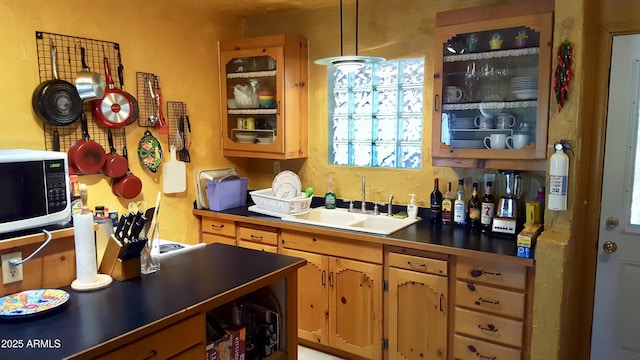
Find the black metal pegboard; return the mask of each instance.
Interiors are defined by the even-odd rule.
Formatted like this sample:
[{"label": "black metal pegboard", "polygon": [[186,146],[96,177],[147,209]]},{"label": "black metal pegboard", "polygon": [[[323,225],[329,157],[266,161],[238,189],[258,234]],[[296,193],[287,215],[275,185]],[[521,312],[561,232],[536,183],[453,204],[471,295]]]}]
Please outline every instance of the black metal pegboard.
[{"label": "black metal pegboard", "polygon": [[[171,132],[168,138],[169,141],[169,145],[175,145],[176,149],[179,150],[184,147],[188,150],[190,149],[191,141],[191,126],[186,104],[182,102],[167,101],[167,122]],[[182,127],[179,125],[182,121]]]},{"label": "black metal pegboard", "polygon": [[157,90],[159,86],[158,76],[151,73],[141,72],[137,72],[136,75],[137,97],[139,106],[139,112],[138,125],[142,127],[156,127],[156,123],[158,115],[158,111]]},{"label": "black metal pegboard", "polygon": [[[53,78],[53,74],[51,54],[51,44],[55,45],[57,49],[57,70],[58,78],[74,84],[77,73],[82,70],[80,50],[81,46],[85,48],[85,61],[92,71],[100,74],[104,77],[105,73],[104,66],[104,57],[108,58],[112,74],[117,74],[116,68],[121,62],[120,47],[118,43],[78,37],[36,31],[36,40],[39,74],[40,81],[42,82]],[[53,136],[55,131],[59,133],[60,151],[67,151],[74,142],[82,137],[82,132],[79,120],[67,126],[55,126],[44,121],[44,131],[45,149],[54,150]],[[91,139],[99,143],[108,151],[109,147],[107,133],[108,129],[100,127],[94,120],[91,110],[92,101],[85,101],[82,107],[88,122],[89,135]],[[115,149],[120,153],[126,145],[126,137],[125,128],[112,129]],[[115,86],[120,87],[120,82],[117,76],[114,76]],[[34,84],[34,88],[39,84]]]}]

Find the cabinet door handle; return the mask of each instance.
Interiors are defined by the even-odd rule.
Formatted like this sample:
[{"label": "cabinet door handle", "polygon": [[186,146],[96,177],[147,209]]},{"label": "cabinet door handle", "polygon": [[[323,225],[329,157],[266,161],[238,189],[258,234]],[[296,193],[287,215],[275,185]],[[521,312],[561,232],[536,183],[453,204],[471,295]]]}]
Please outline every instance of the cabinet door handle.
[{"label": "cabinet door handle", "polygon": [[479,277],[483,275],[487,275],[496,276],[496,277],[501,276],[501,273],[499,272],[491,272],[485,271],[481,269],[474,269],[476,270],[472,270],[470,274],[471,274],[472,277]]},{"label": "cabinet door handle", "polygon": [[151,352],[151,354],[143,359],[143,360],[147,360],[155,358],[157,355],[158,354],[157,351],[152,349]]},{"label": "cabinet door handle", "polygon": [[435,94],[434,99],[434,111],[438,112],[439,110],[438,111],[439,98],[439,94]]},{"label": "cabinet door handle", "polygon": [[277,115],[280,115],[280,110],[281,106],[280,105],[280,101],[277,101],[276,107],[277,113]]},{"label": "cabinet door handle", "polygon": [[256,235],[251,234],[251,239],[254,240],[262,240],[263,238],[262,236]]},{"label": "cabinet door handle", "polygon": [[333,272],[329,272],[329,278],[328,276],[329,282],[329,286],[332,287],[333,287]]},{"label": "cabinet door handle", "polygon": [[443,306],[444,295],[441,292],[439,300],[439,308],[442,313],[444,311]]},{"label": "cabinet door handle", "polygon": [[487,304],[496,305],[500,304],[500,301],[496,300],[495,301],[487,300],[482,298],[478,298],[478,299],[475,303],[477,304],[475,305],[480,305],[483,303]]},{"label": "cabinet door handle", "polygon": [[326,272],[324,269],[321,274],[321,282],[323,286],[326,285]]},{"label": "cabinet door handle", "polygon": [[481,331],[486,331],[494,333],[499,331],[498,330],[495,326],[491,324],[487,324],[486,328],[481,325],[478,325],[478,329],[483,330]]},{"label": "cabinet door handle", "polygon": [[409,261],[408,264],[411,268],[422,268],[426,269],[426,264],[417,263]]},{"label": "cabinet door handle", "polygon": [[472,345],[470,345],[467,347],[470,352],[474,353],[475,356],[480,359],[487,360],[497,360],[497,358],[495,357],[484,356],[478,352],[476,347]]},{"label": "cabinet door handle", "polygon": [[217,225],[213,224],[209,226],[211,227],[211,228],[216,230],[220,230],[224,227],[223,223],[222,225]]}]

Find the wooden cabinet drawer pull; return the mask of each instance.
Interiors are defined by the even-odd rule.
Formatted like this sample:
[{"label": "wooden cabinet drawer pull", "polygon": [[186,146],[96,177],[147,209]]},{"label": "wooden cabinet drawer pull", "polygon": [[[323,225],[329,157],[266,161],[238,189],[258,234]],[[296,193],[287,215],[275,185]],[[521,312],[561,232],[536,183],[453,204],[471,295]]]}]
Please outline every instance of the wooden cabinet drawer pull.
[{"label": "wooden cabinet drawer pull", "polygon": [[155,358],[157,355],[158,354],[157,351],[152,349],[150,355],[144,358],[144,360],[147,360]]},{"label": "wooden cabinet drawer pull", "polygon": [[483,356],[485,355],[480,354],[477,350],[473,345],[469,345],[468,347],[469,351],[475,354],[475,355],[478,359],[489,360],[497,360],[497,358],[495,357]]},{"label": "wooden cabinet drawer pull", "polygon": [[262,236],[251,234],[251,239],[256,240],[262,240],[263,238]]},{"label": "wooden cabinet drawer pull", "polygon": [[492,272],[485,271],[481,269],[471,270],[471,276],[474,277],[479,277],[483,275],[500,276],[501,276],[501,273],[499,272],[496,273]]},{"label": "wooden cabinet drawer pull", "polygon": [[481,331],[486,331],[494,333],[499,331],[498,330],[495,326],[491,324],[487,324],[486,328],[481,325],[478,325],[478,329],[483,330]]},{"label": "wooden cabinet drawer pull", "polygon": [[484,298],[479,298],[475,303],[476,305],[480,305],[483,303],[487,304],[496,305],[500,304],[500,301],[496,300],[494,301],[488,300],[482,299]]},{"label": "wooden cabinet drawer pull", "polygon": [[408,260],[408,265],[412,268],[422,268],[426,269],[426,264],[417,263],[409,261]]},{"label": "wooden cabinet drawer pull", "polygon": [[211,224],[210,227],[215,230],[220,230],[224,228],[224,224],[220,225]]},{"label": "wooden cabinet drawer pull", "polygon": [[324,269],[321,274],[321,282],[323,286],[326,285],[326,272]]}]

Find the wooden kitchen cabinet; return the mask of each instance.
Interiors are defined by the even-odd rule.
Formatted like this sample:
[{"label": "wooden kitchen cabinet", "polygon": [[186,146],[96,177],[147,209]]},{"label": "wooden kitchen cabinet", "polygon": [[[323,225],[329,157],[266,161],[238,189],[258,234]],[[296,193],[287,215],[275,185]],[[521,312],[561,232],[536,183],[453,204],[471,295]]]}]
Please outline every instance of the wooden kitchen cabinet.
[{"label": "wooden kitchen cabinet", "polygon": [[527,267],[517,265],[484,261],[463,257],[457,259],[456,268],[454,330],[453,344],[454,358],[459,359],[494,358],[499,359],[529,359],[531,318],[529,302],[531,297],[532,275]]},{"label": "wooden kitchen cabinet", "polygon": [[[344,240],[317,237],[303,233],[283,231],[281,253],[287,255],[305,258],[309,263],[299,270],[298,279],[299,290],[298,295],[298,337],[305,340],[369,359],[382,359],[382,353],[382,249],[381,245],[367,244],[358,245]],[[366,262],[372,260],[378,263]]]},{"label": "wooden kitchen cabinet", "polygon": [[238,224],[237,229],[237,240],[238,246],[257,250],[270,252],[274,253],[278,253],[278,230],[274,228],[247,224]]},{"label": "wooden kitchen cabinet", "polygon": [[[222,140],[223,156],[271,159],[287,159],[306,158],[308,154],[307,119],[308,67],[308,49],[307,40],[299,36],[287,35],[268,36],[235,40],[219,41],[219,50]],[[240,95],[237,102],[234,92],[237,88],[241,94],[253,94],[257,92],[270,92],[274,98],[271,104],[252,101],[247,97]]]},{"label": "wooden kitchen cabinet", "polygon": [[218,242],[230,245],[236,245],[236,226],[234,221],[207,217],[203,217],[200,222],[201,232],[201,242],[209,244]]},{"label": "wooden kitchen cabinet", "polygon": [[527,8],[517,4],[511,7],[502,6],[494,12],[491,8],[457,10],[437,14],[434,42],[434,90],[432,157],[434,166],[464,167],[545,171],[546,165],[548,116],[551,74],[553,12],[526,14]]},{"label": "wooden kitchen cabinet", "polygon": [[447,359],[448,280],[447,261],[440,259],[432,259],[414,255],[391,252],[387,256],[388,286],[388,294],[386,299],[387,309],[385,328],[388,341],[388,359],[416,359]]}]

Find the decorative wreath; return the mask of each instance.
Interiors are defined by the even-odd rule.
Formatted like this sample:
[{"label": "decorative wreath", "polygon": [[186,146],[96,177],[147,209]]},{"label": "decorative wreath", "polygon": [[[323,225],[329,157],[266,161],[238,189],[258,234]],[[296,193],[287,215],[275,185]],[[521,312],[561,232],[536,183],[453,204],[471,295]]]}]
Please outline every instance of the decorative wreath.
[{"label": "decorative wreath", "polygon": [[557,61],[558,63],[555,70],[554,89],[556,97],[556,101],[558,104],[558,112],[560,112],[568,97],[570,79],[573,77],[572,64],[573,66],[572,51],[572,46],[570,42],[564,41],[559,47],[557,53]]}]

